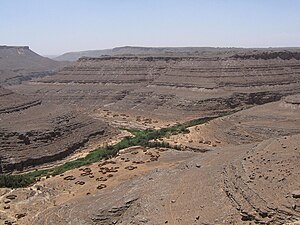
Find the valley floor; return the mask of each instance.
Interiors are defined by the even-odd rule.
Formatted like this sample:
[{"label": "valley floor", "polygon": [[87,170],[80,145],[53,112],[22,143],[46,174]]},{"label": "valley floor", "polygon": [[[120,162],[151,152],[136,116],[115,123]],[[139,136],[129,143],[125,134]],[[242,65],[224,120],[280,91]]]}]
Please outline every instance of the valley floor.
[{"label": "valley floor", "polygon": [[295,98],[292,102],[288,99],[255,107],[190,128],[190,133],[171,136],[165,139],[168,143],[181,145],[181,151],[170,148],[149,148],[137,146],[122,150],[117,157],[77,169],[71,170],[55,177],[46,178],[27,188],[13,189],[1,189],[0,210],[1,221],[11,224],[106,224],[170,224],[174,225],[205,224],[295,224],[300,221],[300,159],[299,148],[300,144],[299,105]]}]

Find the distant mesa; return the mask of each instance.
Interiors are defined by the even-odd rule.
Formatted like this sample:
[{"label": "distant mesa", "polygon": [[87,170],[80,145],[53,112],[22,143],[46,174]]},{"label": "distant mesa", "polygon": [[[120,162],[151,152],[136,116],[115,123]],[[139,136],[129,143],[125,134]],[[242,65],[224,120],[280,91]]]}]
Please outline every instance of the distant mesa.
[{"label": "distant mesa", "polygon": [[23,81],[32,79],[36,77],[41,77],[54,74],[56,71],[66,65],[66,62],[58,62],[42,56],[34,52],[27,46],[0,46],[0,84],[5,85],[18,84]]}]

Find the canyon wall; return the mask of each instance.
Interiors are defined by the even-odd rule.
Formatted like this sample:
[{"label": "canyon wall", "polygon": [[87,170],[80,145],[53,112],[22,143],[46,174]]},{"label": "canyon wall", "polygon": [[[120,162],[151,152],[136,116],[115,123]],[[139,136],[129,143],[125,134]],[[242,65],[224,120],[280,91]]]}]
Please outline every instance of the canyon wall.
[{"label": "canyon wall", "polygon": [[214,115],[223,112],[228,112],[250,106],[279,100],[283,96],[300,92],[300,67],[298,53],[274,52],[270,53],[257,53],[256,56],[244,54],[219,55],[211,53],[209,57],[185,56],[112,56],[97,58],[91,58],[83,57],[76,62],[66,67],[53,76],[33,80],[22,86],[16,86],[12,88],[32,95],[38,95],[48,102],[72,104],[83,107],[96,108],[102,107],[110,110],[150,115],[165,118],[192,117]]}]

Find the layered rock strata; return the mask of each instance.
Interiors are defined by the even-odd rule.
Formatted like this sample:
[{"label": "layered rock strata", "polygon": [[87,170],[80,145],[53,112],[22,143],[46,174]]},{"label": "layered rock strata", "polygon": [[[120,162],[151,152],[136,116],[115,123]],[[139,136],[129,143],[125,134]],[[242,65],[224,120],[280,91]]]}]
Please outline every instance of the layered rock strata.
[{"label": "layered rock strata", "polygon": [[153,115],[165,118],[170,118],[204,116],[240,109],[246,106],[258,105],[278,100],[283,96],[300,92],[300,66],[298,53],[282,53],[260,53],[256,55],[234,55],[228,56],[213,54],[209,57],[185,56],[125,57],[80,58],[76,63],[66,67],[54,76],[37,79],[24,85],[12,87],[13,89],[22,91],[32,95],[38,95],[49,102],[73,104],[98,108],[103,107],[114,111],[133,112],[139,114]]}]

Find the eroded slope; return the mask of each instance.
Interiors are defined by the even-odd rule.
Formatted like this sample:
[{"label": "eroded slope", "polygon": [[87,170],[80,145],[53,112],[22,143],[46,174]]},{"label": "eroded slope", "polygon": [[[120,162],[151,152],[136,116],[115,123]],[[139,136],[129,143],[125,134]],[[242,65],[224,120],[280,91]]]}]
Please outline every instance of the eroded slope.
[{"label": "eroded slope", "polygon": [[16,170],[22,170],[34,166],[61,159],[69,155],[80,148],[84,146],[87,142],[96,137],[100,140],[104,140],[104,138],[108,138],[113,131],[108,125],[99,120],[95,120],[88,116],[68,107],[44,103],[38,99],[31,99],[30,97],[14,93],[1,87],[0,103],[1,101],[0,114],[0,149],[1,165],[0,172],[8,172]]},{"label": "eroded slope", "polygon": [[166,139],[168,141],[174,145],[199,149],[205,148],[212,149],[219,146],[238,145],[256,142],[260,142],[267,139],[287,135],[298,134],[300,131],[300,108],[299,95],[284,97],[281,101],[270,103],[245,110],[239,112],[228,116],[216,119],[205,124],[189,128],[190,133],[176,135]]}]

